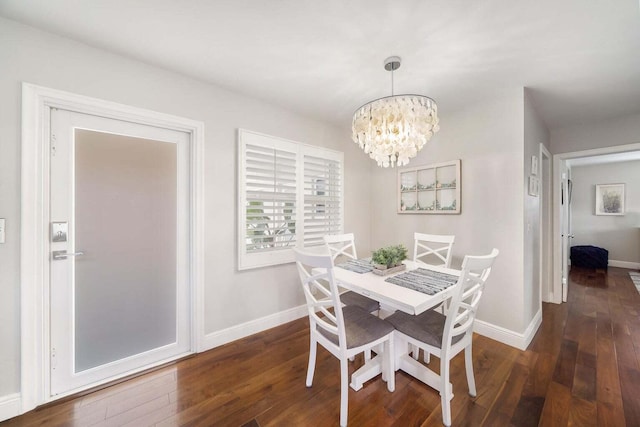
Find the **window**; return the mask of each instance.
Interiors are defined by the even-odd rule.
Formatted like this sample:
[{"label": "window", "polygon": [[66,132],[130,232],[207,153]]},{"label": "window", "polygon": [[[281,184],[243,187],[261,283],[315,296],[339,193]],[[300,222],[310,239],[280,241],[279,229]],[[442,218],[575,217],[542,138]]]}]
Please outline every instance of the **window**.
[{"label": "window", "polygon": [[306,247],[324,244],[323,236],[327,234],[342,234],[342,158],[338,159],[323,158],[317,155],[310,155],[304,154],[304,189],[304,239],[302,244]]},{"label": "window", "polygon": [[239,130],[238,200],[239,226],[238,234],[239,270],[291,262],[295,259],[291,248],[323,245],[323,235],[343,233],[343,153],[323,148],[306,145],[244,130]]}]

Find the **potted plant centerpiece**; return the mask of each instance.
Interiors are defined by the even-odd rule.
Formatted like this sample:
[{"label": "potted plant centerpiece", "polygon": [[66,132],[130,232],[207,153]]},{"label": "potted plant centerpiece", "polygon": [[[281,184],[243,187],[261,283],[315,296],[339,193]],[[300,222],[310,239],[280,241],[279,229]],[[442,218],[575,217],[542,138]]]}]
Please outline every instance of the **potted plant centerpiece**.
[{"label": "potted plant centerpiece", "polygon": [[404,270],[407,267],[401,262],[407,258],[407,249],[402,245],[396,245],[383,248],[377,250],[372,253],[372,263],[374,267],[373,273],[380,275],[385,275]]}]

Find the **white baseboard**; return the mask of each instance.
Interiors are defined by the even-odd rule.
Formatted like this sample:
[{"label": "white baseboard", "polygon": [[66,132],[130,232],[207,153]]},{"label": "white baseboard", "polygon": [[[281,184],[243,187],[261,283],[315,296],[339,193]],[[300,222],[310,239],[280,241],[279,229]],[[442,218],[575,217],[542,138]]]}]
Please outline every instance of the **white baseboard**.
[{"label": "white baseboard", "polygon": [[[205,335],[202,352],[274,327],[278,326],[308,315],[307,305],[302,305],[285,311],[277,313]],[[542,321],[542,312],[540,309],[523,334],[476,319],[474,327],[474,332],[487,337],[522,350],[526,349],[537,331]]]},{"label": "white baseboard", "polygon": [[0,397],[0,422],[14,417],[20,415],[21,405],[21,397],[20,393],[15,393]]},{"label": "white baseboard", "polygon": [[609,260],[608,262],[608,266],[615,267],[625,268],[630,269],[640,269],[640,263],[638,262],[619,261],[617,260]]},{"label": "white baseboard", "polygon": [[539,310],[530,323],[524,333],[520,333],[476,319],[474,326],[474,332],[500,342],[525,351],[526,349],[535,335],[542,321],[542,310]]},{"label": "white baseboard", "polygon": [[286,323],[308,315],[307,304],[254,320],[222,330],[211,333],[205,335],[201,352],[205,351],[219,346],[248,336]]}]

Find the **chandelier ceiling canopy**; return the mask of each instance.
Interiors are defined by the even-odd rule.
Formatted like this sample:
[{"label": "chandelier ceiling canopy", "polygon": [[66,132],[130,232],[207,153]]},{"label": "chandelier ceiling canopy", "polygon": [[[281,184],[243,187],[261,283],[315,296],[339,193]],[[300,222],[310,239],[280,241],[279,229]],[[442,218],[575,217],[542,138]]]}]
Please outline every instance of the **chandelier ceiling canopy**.
[{"label": "chandelier ceiling canopy", "polygon": [[386,167],[402,166],[408,163],[439,129],[436,101],[426,96],[409,94],[393,95],[393,72],[400,67],[401,59],[396,56],[385,59],[384,66],[387,71],[391,71],[392,91],[391,96],[376,99],[362,106],[354,113],[352,125],[353,139],[379,166]]}]

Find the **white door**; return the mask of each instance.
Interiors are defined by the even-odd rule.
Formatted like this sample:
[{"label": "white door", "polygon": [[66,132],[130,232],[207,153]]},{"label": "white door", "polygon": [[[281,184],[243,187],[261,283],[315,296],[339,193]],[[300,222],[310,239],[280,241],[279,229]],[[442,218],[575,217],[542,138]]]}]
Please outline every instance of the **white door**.
[{"label": "white door", "polygon": [[50,324],[51,396],[75,392],[190,353],[189,224],[189,137],[187,133],[62,110],[51,109],[50,202]]},{"label": "white door", "polygon": [[569,272],[569,260],[572,235],[571,232],[571,208],[570,210],[571,194],[572,189],[571,186],[570,176],[571,171],[567,164],[566,160],[561,160],[562,192],[561,196],[562,208],[561,218],[562,232],[562,301],[566,303],[568,294]]}]

